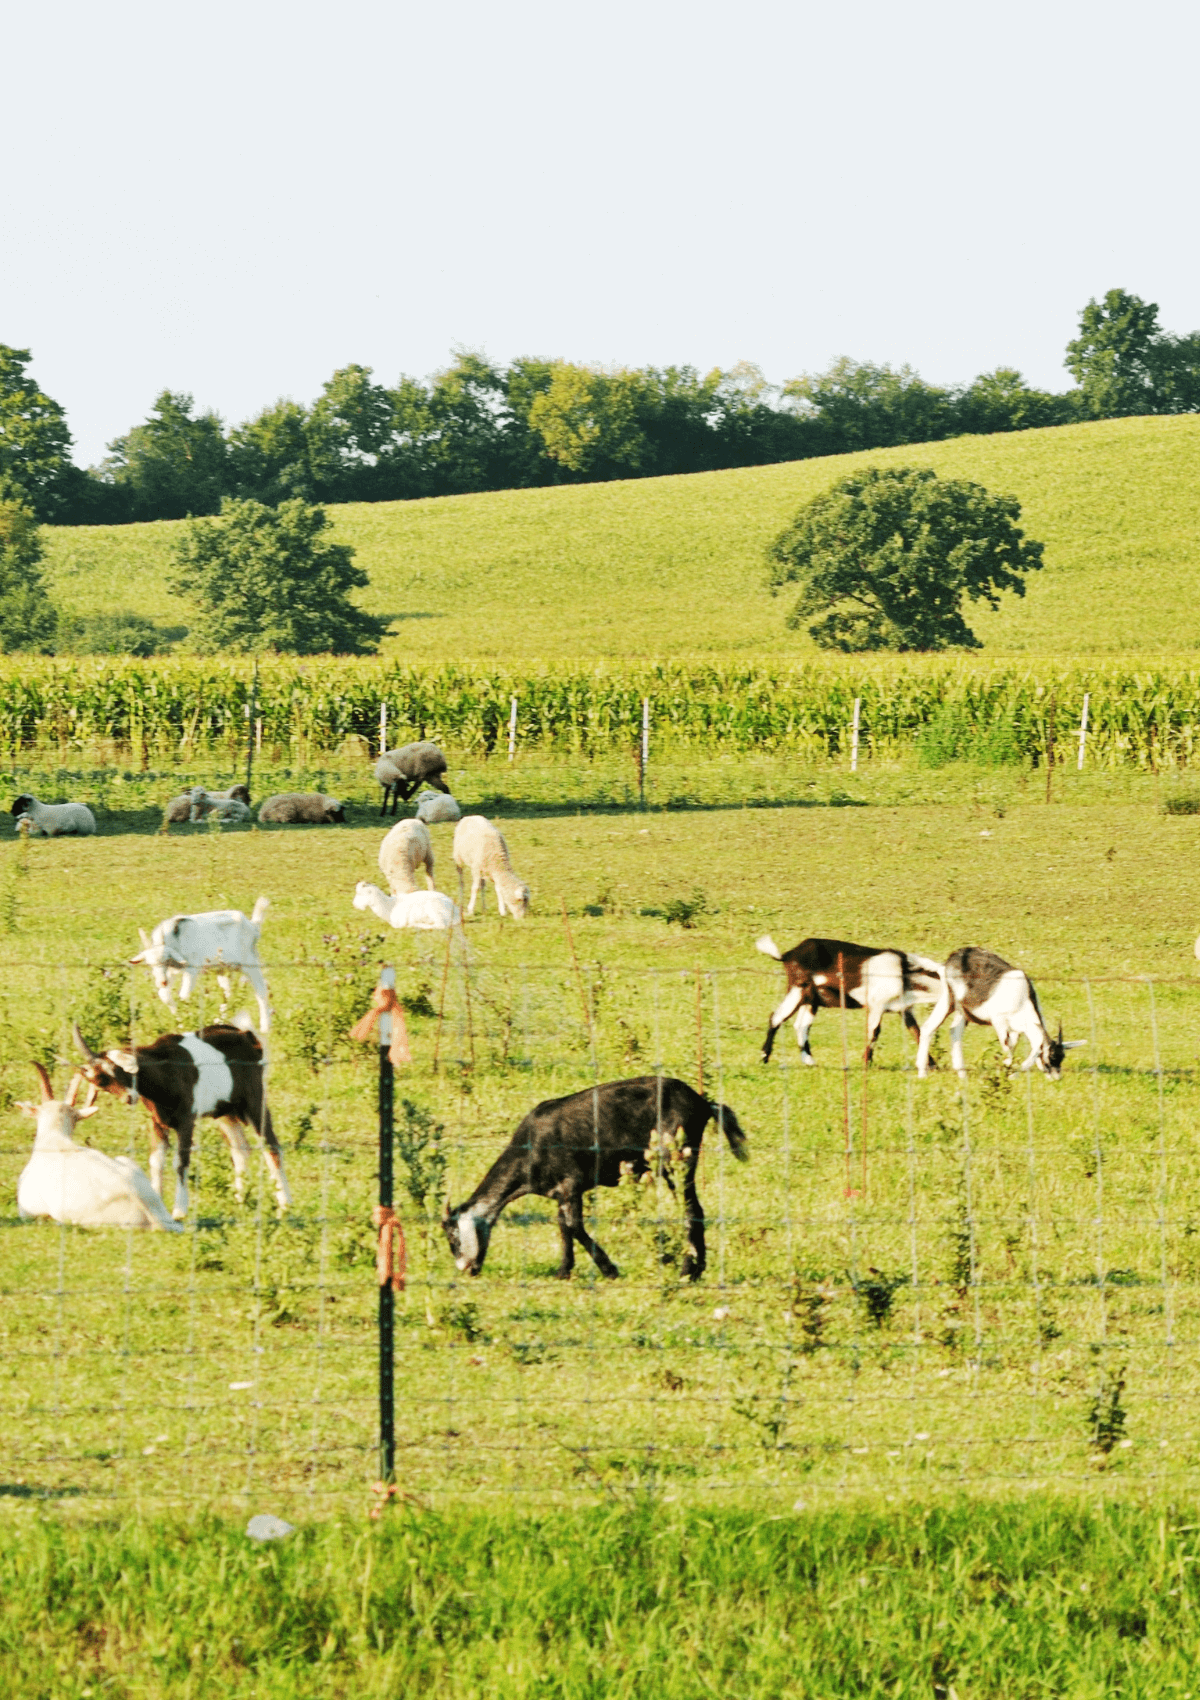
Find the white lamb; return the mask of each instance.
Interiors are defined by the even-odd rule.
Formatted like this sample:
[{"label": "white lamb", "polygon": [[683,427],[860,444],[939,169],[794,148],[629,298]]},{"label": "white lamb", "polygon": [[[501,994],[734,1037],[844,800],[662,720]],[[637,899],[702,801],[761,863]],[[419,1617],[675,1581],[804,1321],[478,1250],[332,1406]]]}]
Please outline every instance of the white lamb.
[{"label": "white lamb", "polygon": [[219,821],[240,824],[252,818],[249,805],[236,795],[222,796],[208,792],[202,787],[195,787],[191,794],[191,805],[188,818],[192,823],[205,819],[215,818]]},{"label": "white lamb", "polygon": [[453,857],[460,874],[460,886],[464,868],[470,871],[472,885],[467,915],[473,915],[477,898],[481,898],[483,880],[490,879],[494,884],[500,916],[509,911],[517,919],[525,917],[531,898],[530,890],[513,872],[505,839],[499,830],[483,816],[466,816],[456,827],[453,842]]},{"label": "white lamb", "polygon": [[397,929],[445,930],[462,920],[460,911],[450,898],[436,891],[415,891],[390,897],[374,885],[367,882],[358,882],[352,904],[359,910],[369,909],[381,919]]},{"label": "white lamb", "polygon": [[65,1101],[56,1100],[45,1068],[35,1063],[43,1094],[40,1104],[21,1102],[18,1107],[38,1121],[32,1156],[19,1177],[17,1189],[18,1214],[23,1218],[47,1217],[56,1222],[88,1227],[112,1226],[182,1232],[182,1225],[174,1221],[142,1170],[127,1156],[110,1157],[98,1150],[76,1144],[71,1136],[77,1122],[96,1113],[97,1105],[77,1108],[73,1102],[83,1077],[76,1075]]},{"label": "white lamb", "polygon": [[378,863],[394,896],[408,894],[418,890],[415,877],[418,868],[424,866],[428,890],[434,891],[434,858],[431,838],[425,825],[420,821],[404,820],[397,823],[384,838],[379,850]]},{"label": "white lamb", "polygon": [[[244,784],[238,783],[221,792],[209,791],[202,787],[194,787],[170,800],[166,806],[164,813],[167,824],[178,824],[202,818],[208,811],[209,806],[235,800],[249,806],[250,802],[250,792]],[[200,812],[193,814],[193,809],[198,804]]]},{"label": "white lamb", "polygon": [[231,974],[239,971],[255,990],[260,1014],[259,1033],[266,1034],[270,1029],[270,1010],[268,989],[257,954],[262,920],[268,907],[268,899],[260,896],[250,917],[239,911],[228,910],[176,916],[157,924],[149,938],[139,927],[144,950],[129,961],[150,966],[160,999],[173,1011],[176,1007],[171,981],[173,973],[182,973],[179,996],[187,1000],[200,973],[209,969],[214,970],[226,1003],[231,995]]},{"label": "white lamb", "polygon": [[456,823],[462,818],[461,809],[454,797],[427,791],[421,794],[417,801],[416,820],[427,824],[444,823]]},{"label": "white lamb", "polygon": [[10,811],[18,820],[18,830],[35,831],[46,837],[68,835],[85,836],[94,834],[97,828],[93,812],[84,804],[73,802],[56,805],[43,804],[30,794],[22,794],[14,800]]}]

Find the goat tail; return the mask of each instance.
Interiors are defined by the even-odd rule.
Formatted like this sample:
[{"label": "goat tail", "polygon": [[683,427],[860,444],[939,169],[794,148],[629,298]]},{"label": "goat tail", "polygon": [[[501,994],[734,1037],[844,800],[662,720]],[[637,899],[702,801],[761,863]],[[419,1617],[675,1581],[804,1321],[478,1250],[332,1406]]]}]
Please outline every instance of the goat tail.
[{"label": "goat tail", "polygon": [[253,924],[261,924],[269,906],[269,899],[264,896],[260,896],[256,902],[250,918]]},{"label": "goat tail", "polygon": [[782,960],[782,954],[770,935],[762,935],[756,940],[755,947],[760,952],[776,960]]},{"label": "goat tail", "polygon": [[748,1142],[736,1115],[729,1106],[710,1100],[707,1100],[711,1117],[724,1132],[733,1156],[740,1162],[747,1162],[749,1158]]}]

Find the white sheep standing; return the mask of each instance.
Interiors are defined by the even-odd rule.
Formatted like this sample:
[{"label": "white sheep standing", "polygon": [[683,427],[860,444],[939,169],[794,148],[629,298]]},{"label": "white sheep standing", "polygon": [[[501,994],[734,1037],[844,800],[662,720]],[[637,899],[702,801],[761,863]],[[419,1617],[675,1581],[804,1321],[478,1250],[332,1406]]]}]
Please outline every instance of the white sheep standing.
[{"label": "white sheep standing", "polygon": [[416,873],[424,865],[428,890],[434,891],[434,857],[431,837],[425,825],[419,821],[404,820],[397,823],[385,837],[380,846],[378,864],[394,896],[417,892]]},{"label": "white sheep standing", "polygon": [[426,791],[421,794],[417,801],[416,819],[426,824],[445,823],[457,823],[462,817],[461,808],[452,796]]},{"label": "white sheep standing", "polygon": [[21,1101],[18,1108],[38,1121],[33,1151],[17,1182],[18,1213],[23,1218],[49,1217],[52,1221],[86,1227],[111,1226],[181,1232],[182,1225],[174,1221],[140,1167],[127,1156],[110,1157],[98,1150],[76,1144],[72,1136],[76,1123],[96,1113],[97,1106],[75,1107],[74,1099],[83,1078],[76,1075],[65,1101],[56,1100],[45,1068],[35,1063],[43,1094],[39,1105]]},{"label": "white sheep standing", "polygon": [[329,824],[345,822],[345,805],[340,799],[320,794],[285,793],[264,800],[258,811],[259,823],[292,824]]},{"label": "white sheep standing", "polygon": [[358,882],[352,905],[359,910],[370,910],[393,927],[427,930],[440,930],[449,928],[461,921],[460,911],[449,897],[434,890],[406,892],[390,897],[372,883]]},{"label": "white sheep standing", "polygon": [[[71,835],[82,836],[93,835],[97,829],[93,812],[86,805],[76,802],[54,805],[43,804],[30,794],[22,794],[14,800],[10,811],[18,820],[18,830],[36,831],[45,837]],[[22,818],[26,824],[21,826]]]},{"label": "white sheep standing", "polygon": [[[202,787],[194,787],[169,801],[164,812],[166,824],[179,824],[202,818],[210,806],[235,801],[250,807],[250,792],[244,784],[238,783],[221,792],[209,791]],[[193,814],[193,807],[198,807],[200,812]]]},{"label": "white sheep standing", "polygon": [[518,920],[526,914],[531,898],[530,889],[514,874],[505,840],[499,829],[482,816],[474,815],[462,819],[455,830],[452,854],[460,875],[460,888],[464,867],[470,871],[472,883],[467,915],[472,916],[486,878],[494,884],[500,915],[510,912]]},{"label": "white sheep standing", "polygon": [[174,1012],[175,998],[170,980],[173,973],[182,973],[179,997],[189,999],[196,979],[206,969],[214,970],[226,1003],[231,995],[231,974],[239,971],[254,989],[259,1007],[261,1035],[270,1031],[269,993],[257,953],[262,921],[270,902],[266,897],[259,897],[249,918],[241,911],[227,910],[174,916],[158,924],[149,937],[139,928],[144,950],[129,960],[131,965],[145,964],[151,969],[160,999]]}]

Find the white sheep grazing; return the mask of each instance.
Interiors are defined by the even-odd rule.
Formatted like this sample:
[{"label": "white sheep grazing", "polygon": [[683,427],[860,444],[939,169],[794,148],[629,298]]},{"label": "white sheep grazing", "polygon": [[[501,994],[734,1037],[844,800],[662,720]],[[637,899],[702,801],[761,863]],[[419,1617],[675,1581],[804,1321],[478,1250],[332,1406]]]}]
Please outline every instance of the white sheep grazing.
[{"label": "white sheep grazing", "polygon": [[448,929],[461,920],[460,911],[450,898],[436,891],[416,891],[389,896],[369,882],[358,882],[352,905],[359,910],[368,909],[393,927],[429,930]]},{"label": "white sheep grazing", "polygon": [[287,793],[274,796],[263,802],[258,811],[259,823],[294,824],[322,824],[345,823],[345,805],[340,799],[318,794]]},{"label": "white sheep grazing", "polygon": [[[94,834],[97,828],[93,812],[85,805],[75,802],[56,805],[43,804],[30,794],[22,794],[13,801],[11,812],[18,820],[18,830],[35,831],[46,837],[68,835],[85,836]],[[26,824],[22,828],[20,822],[23,817]]]},{"label": "white sheep grazing", "polygon": [[86,1227],[113,1226],[181,1232],[140,1167],[125,1155],[112,1158],[97,1150],[74,1143],[72,1135],[77,1122],[96,1113],[97,1105],[77,1108],[73,1102],[83,1076],[76,1076],[65,1101],[56,1100],[45,1068],[35,1063],[43,1094],[40,1104],[21,1102],[18,1107],[38,1122],[32,1154],[17,1183],[18,1214],[23,1218],[49,1217],[52,1221]]},{"label": "white sheep grazing", "polygon": [[434,890],[434,856],[431,838],[425,825],[419,821],[404,820],[397,823],[385,837],[380,846],[378,864],[394,896],[417,892],[415,873],[424,865],[428,890]]},{"label": "white sheep grazing", "polygon": [[[250,806],[250,792],[244,784],[238,783],[221,792],[208,791],[203,787],[196,787],[174,798],[166,805],[164,816],[167,824],[178,824],[204,818],[212,806],[234,801]],[[198,812],[193,813],[194,806]]]},{"label": "white sheep grazing", "polygon": [[426,824],[445,823],[457,823],[461,818],[461,808],[453,797],[426,790],[417,800],[416,819]]},{"label": "white sheep grazing", "polygon": [[239,911],[228,910],[176,916],[157,924],[149,938],[139,927],[144,949],[129,962],[150,966],[160,999],[174,1012],[176,1005],[171,983],[171,974],[182,973],[179,996],[187,1000],[200,973],[209,969],[214,970],[226,1003],[231,995],[231,974],[239,971],[256,992],[260,1017],[259,1032],[265,1035],[270,1029],[269,994],[257,953],[262,920],[268,907],[268,899],[260,896],[250,917]]},{"label": "white sheep grazing", "polygon": [[470,871],[472,883],[467,915],[472,916],[485,879],[490,879],[494,885],[501,917],[508,911],[518,920],[526,914],[531,898],[530,890],[513,872],[505,839],[498,829],[483,816],[466,816],[456,827],[453,842],[453,857],[461,878],[464,867]]}]

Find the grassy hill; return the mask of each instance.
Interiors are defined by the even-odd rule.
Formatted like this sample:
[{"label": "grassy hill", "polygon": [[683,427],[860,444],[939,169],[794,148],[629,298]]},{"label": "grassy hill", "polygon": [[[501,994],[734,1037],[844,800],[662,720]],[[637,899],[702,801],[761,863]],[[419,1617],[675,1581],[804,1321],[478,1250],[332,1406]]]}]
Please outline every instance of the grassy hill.
[{"label": "grassy hill", "polygon": [[[335,510],[338,538],[354,545],[372,581],[366,604],[399,618],[387,651],[413,659],[639,656],[718,652],[780,657],[810,652],[810,642],[785,628],[786,603],[764,590],[764,549],[801,502],[864,463],[931,465],[940,475],[968,477],[1021,499],[1026,530],[1046,543],[1046,565],[1022,601],[1009,597],[997,613],[975,608],[969,621],[992,654],[1186,652],[1200,647],[1200,418],[1177,417],[1119,420],[709,474],[400,503],[348,505]],[[129,608],[163,619],[187,620],[187,609],[163,587],[174,523],[122,527],[60,528],[49,532],[49,565],[57,596],[69,609]]]}]

